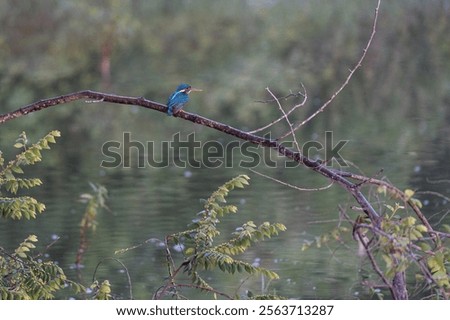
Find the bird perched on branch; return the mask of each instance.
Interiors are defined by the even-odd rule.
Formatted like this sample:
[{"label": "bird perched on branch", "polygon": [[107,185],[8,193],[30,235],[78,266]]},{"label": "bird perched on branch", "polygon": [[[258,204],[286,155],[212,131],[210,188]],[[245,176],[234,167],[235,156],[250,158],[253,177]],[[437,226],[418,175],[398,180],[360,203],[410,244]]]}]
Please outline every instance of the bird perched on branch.
[{"label": "bird perched on branch", "polygon": [[181,83],[177,88],[169,97],[167,104],[168,110],[167,108],[167,113],[170,117],[171,116],[175,114],[181,110],[187,103],[189,100],[189,94],[190,92],[199,91],[203,91],[200,89],[193,88],[189,85],[184,83]]}]

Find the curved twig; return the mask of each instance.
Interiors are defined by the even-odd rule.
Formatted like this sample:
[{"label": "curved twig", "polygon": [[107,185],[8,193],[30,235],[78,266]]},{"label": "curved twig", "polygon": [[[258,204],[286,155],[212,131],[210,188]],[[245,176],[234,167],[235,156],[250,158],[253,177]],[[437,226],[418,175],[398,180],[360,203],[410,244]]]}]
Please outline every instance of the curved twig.
[{"label": "curved twig", "polygon": [[[303,101],[298,104],[294,105],[287,113],[286,111],[286,116],[290,115],[290,114],[298,108],[304,106],[307,100],[307,94],[306,89],[303,84],[301,84],[304,93],[299,92],[298,95],[302,95],[303,97]],[[274,125],[285,118],[285,114],[277,119],[272,121],[272,122],[264,126],[254,130],[247,132],[253,134],[264,130]],[[260,102],[279,102],[280,98],[276,98],[266,101],[257,101]],[[281,98],[281,99],[285,99],[288,97],[293,96],[297,96],[294,94],[290,94],[286,96]]]},{"label": "curved twig", "polygon": [[118,262],[125,270],[126,276],[127,274],[127,279],[129,287],[129,293],[131,301],[133,299],[132,286],[131,278],[128,270],[124,263],[120,260],[116,258],[107,257],[109,258],[107,258],[102,259],[96,266],[93,275],[93,283],[95,280],[96,274],[99,267],[104,261],[108,260],[112,260]]},{"label": "curved twig", "polygon": [[278,99],[272,92],[269,88],[266,88],[266,90],[273,98],[276,102],[277,105],[288,125],[290,129],[294,144],[296,148],[297,152],[301,152],[301,148],[300,147],[294,131],[292,122],[290,121],[287,114],[281,105],[280,101]]},{"label": "curved twig", "polygon": [[[375,13],[372,26],[372,32],[360,58],[354,67],[350,71],[346,79],[341,85],[325,103],[317,110],[311,115],[307,118],[298,124],[293,128],[293,131],[297,131],[301,127],[310,121],[314,118],[320,113],[324,111],[330,104],[344,89],[348,84],[356,71],[362,66],[362,63],[374,38],[376,31],[378,16],[381,0],[379,0],[375,9]],[[288,131],[281,136],[277,139],[280,140],[291,134],[291,130]]]},{"label": "curved twig", "polygon": [[253,169],[249,168],[250,171],[256,174],[273,181],[286,186],[290,188],[292,188],[299,191],[305,191],[309,192],[314,191],[321,191],[329,189],[333,184],[333,182],[332,182],[326,186],[322,187],[312,188],[304,188],[300,187],[284,182],[280,180],[264,174]]}]

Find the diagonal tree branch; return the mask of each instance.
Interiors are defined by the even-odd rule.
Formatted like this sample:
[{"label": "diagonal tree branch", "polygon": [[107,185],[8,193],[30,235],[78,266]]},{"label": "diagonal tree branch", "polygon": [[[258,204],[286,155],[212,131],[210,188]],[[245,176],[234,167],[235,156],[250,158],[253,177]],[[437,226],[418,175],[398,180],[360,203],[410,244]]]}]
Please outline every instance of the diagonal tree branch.
[{"label": "diagonal tree branch", "polygon": [[[307,167],[340,185],[350,192],[359,204],[364,212],[377,224],[380,216],[374,209],[359,189],[359,186],[345,178],[343,173],[327,167],[319,161],[312,160],[297,151],[290,149],[274,140],[248,133],[220,122],[216,121],[188,112],[183,111],[177,113],[175,116],[191,122],[217,130],[227,134],[252,143],[258,145],[276,150],[278,153]],[[0,124],[37,111],[79,100],[87,99],[115,104],[140,106],[146,108],[165,113],[168,109],[165,105],[140,97],[130,97],[85,90],[35,102],[19,109],[0,116]]]}]

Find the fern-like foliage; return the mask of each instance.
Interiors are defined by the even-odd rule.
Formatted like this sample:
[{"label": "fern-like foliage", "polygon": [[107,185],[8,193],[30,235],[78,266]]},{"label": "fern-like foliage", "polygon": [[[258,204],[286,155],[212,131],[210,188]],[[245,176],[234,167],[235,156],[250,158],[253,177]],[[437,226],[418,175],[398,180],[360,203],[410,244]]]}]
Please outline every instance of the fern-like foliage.
[{"label": "fern-like foliage", "polygon": [[68,280],[63,270],[54,261],[43,261],[34,258],[31,254],[32,250],[35,248],[35,244],[38,240],[35,235],[30,235],[15,249],[14,253],[9,253],[0,247],[0,296],[2,300],[11,299],[53,299],[55,292],[63,289],[67,286],[72,287],[77,293],[85,290],[83,286],[75,282]]},{"label": "fern-like foliage", "polygon": [[188,230],[174,234],[167,237],[177,244],[182,244],[184,248],[185,261],[183,263],[183,269],[191,278],[192,283],[200,288],[207,289],[211,289],[211,286],[200,276],[199,272],[203,270],[212,270],[217,268],[224,272],[233,274],[237,272],[245,272],[249,274],[261,274],[271,279],[277,279],[280,277],[274,272],[262,267],[257,267],[249,263],[237,259],[233,257],[244,252],[254,243],[271,237],[286,229],[282,223],[274,223],[264,222],[258,226],[252,221],[248,221],[234,231],[230,240],[216,245],[214,245],[214,240],[220,233],[218,226],[220,222],[219,218],[227,214],[233,214],[237,212],[237,207],[233,205],[226,205],[226,198],[231,190],[235,188],[243,188],[247,185],[250,178],[246,175],[240,175],[221,186],[205,201],[203,210],[198,213],[198,217],[194,219]]},{"label": "fern-like foliage", "polygon": [[55,138],[60,136],[60,131],[52,131],[34,144],[29,145],[28,138],[23,131],[13,146],[21,151],[15,158],[6,163],[0,150],[0,214],[3,218],[18,219],[24,218],[29,219],[36,218],[38,213],[42,213],[45,209],[45,205],[33,198],[28,196],[15,196],[20,189],[27,189],[41,185],[42,181],[37,178],[19,178],[18,175],[23,174],[23,167],[29,165],[33,165],[42,160],[42,156],[41,151],[45,149],[50,149],[49,145],[56,142]]},{"label": "fern-like foliage", "polygon": [[[422,294],[428,297],[448,299],[450,286],[450,250],[448,244],[449,240],[448,233],[450,226],[442,224],[443,231],[433,232],[431,238],[426,226],[408,210],[408,207],[395,201],[401,199],[403,203],[410,202],[419,208],[423,207],[421,201],[413,197],[415,193],[412,189],[407,189],[400,194],[396,189],[393,191],[383,186],[378,188],[377,192],[391,198],[384,204],[386,209],[381,218],[379,227],[375,227],[367,216],[359,215],[353,223],[353,228],[346,227],[340,224],[329,232],[317,237],[311,241],[305,241],[302,247],[302,251],[309,249],[314,245],[318,247],[327,246],[333,243],[344,244],[345,235],[349,236],[351,232],[354,239],[358,241],[359,248],[358,253],[363,258],[367,258],[376,273],[386,285],[390,283],[398,273],[405,273],[410,279],[414,276],[416,281],[415,288],[422,288],[415,293]],[[381,299],[385,296],[379,289],[382,285],[367,283],[369,293]],[[345,213],[341,213],[347,220],[352,221]]]},{"label": "fern-like foliage", "polygon": [[96,279],[90,287],[93,291],[94,295],[94,299],[99,300],[109,300],[112,298],[111,291],[111,286],[109,281],[105,280],[100,284]]},{"label": "fern-like foliage", "polygon": [[[425,282],[427,289],[443,293],[442,296],[448,296],[448,290],[450,286],[449,266],[450,262],[450,250],[448,246],[448,239],[438,237],[432,239],[426,235],[427,227],[419,222],[415,217],[408,215],[404,215],[405,207],[396,203],[394,206],[386,205],[388,210],[381,224],[381,228],[385,233],[379,236],[379,248],[386,266],[385,271],[386,277],[391,278],[397,272],[405,271],[415,264],[421,266],[421,272],[414,275],[418,281]],[[421,206],[420,201],[415,199],[416,205]],[[411,197],[415,192],[409,191]],[[422,262],[425,260],[426,264]]]}]

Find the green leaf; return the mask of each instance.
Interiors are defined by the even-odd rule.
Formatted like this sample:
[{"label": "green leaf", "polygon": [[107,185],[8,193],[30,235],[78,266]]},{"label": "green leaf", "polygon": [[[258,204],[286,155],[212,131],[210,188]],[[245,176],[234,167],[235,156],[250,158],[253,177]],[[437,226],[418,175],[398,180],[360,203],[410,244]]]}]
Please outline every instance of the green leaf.
[{"label": "green leaf", "polygon": [[385,186],[378,186],[377,191],[378,193],[382,193],[385,197],[387,192],[387,187]]},{"label": "green leaf", "polygon": [[47,135],[46,138],[45,138],[47,142],[52,143],[56,143],[55,137],[52,135]]},{"label": "green leaf", "polygon": [[403,219],[403,224],[408,227],[410,227],[414,225],[416,221],[416,219],[415,218],[410,216],[411,217],[405,217],[407,218]]},{"label": "green leaf", "polygon": [[406,189],[404,192],[405,196],[406,196],[406,200],[409,200],[415,193],[414,191],[410,189]]},{"label": "green leaf", "polygon": [[428,228],[424,225],[420,224],[415,227],[417,231],[418,230],[420,232],[427,232],[428,230]]},{"label": "green leaf", "polygon": [[430,251],[432,249],[430,245],[428,243],[424,242],[419,242],[418,244],[422,251]]},{"label": "green leaf", "polygon": [[27,240],[29,241],[36,242],[38,241],[38,239],[36,235],[32,235],[28,236]]}]

